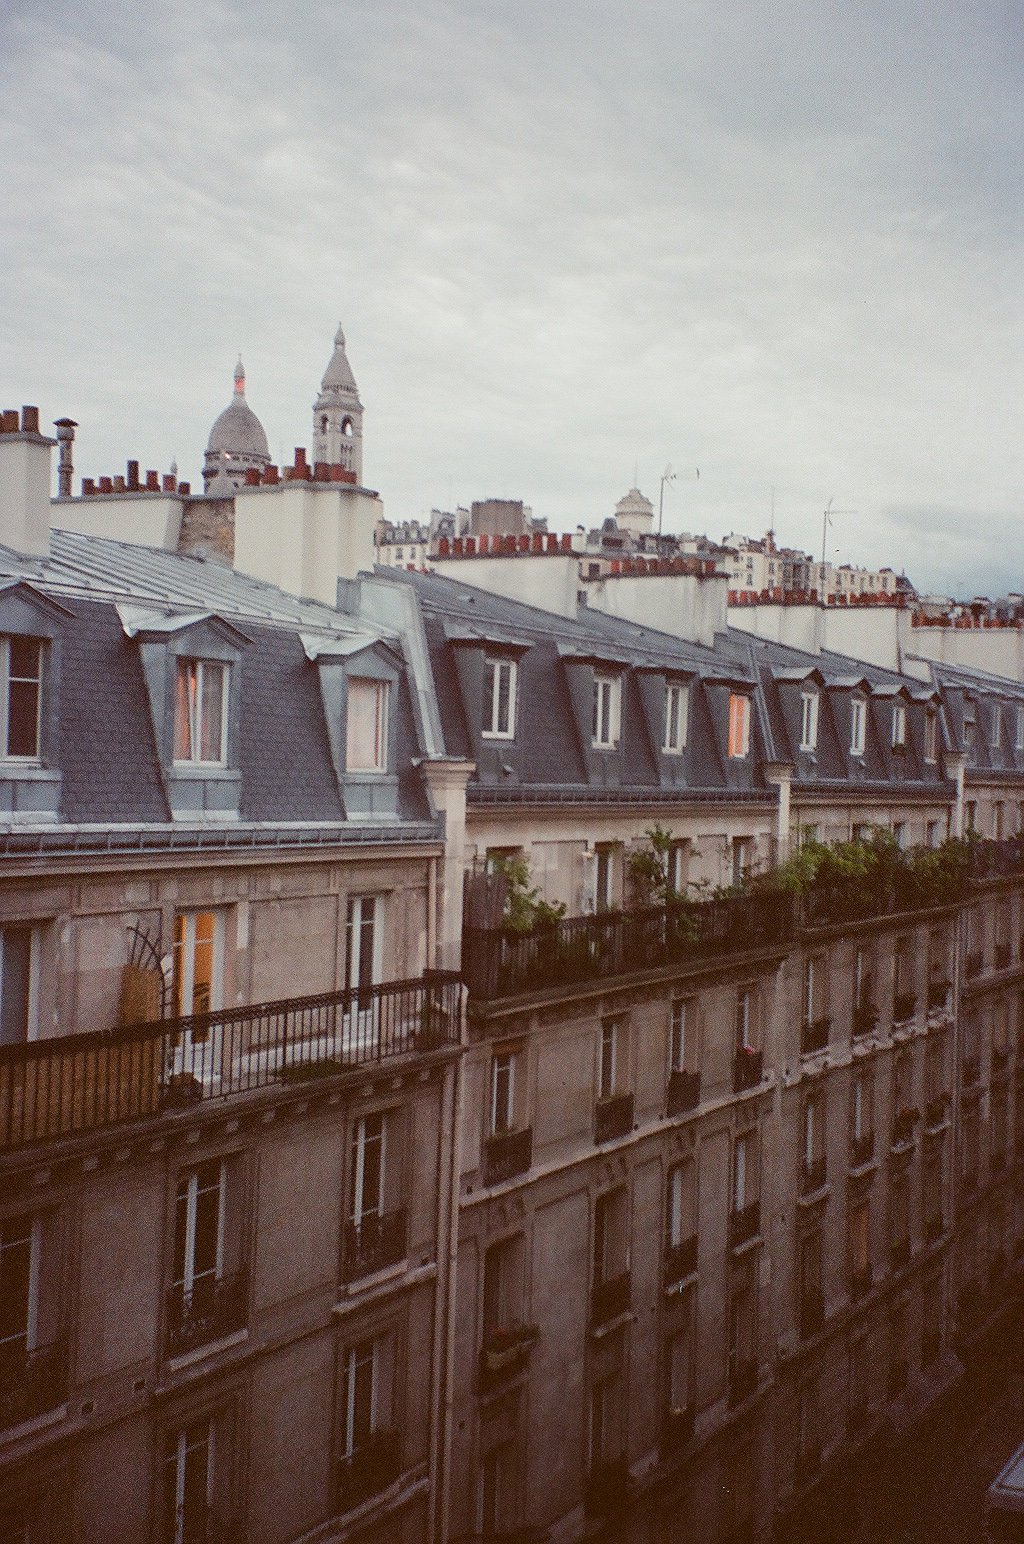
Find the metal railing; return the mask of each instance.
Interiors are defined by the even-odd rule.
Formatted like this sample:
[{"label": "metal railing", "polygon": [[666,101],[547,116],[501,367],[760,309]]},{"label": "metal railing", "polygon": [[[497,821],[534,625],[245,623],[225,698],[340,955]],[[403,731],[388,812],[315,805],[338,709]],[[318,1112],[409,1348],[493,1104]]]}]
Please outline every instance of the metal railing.
[{"label": "metal railing", "polygon": [[461,979],[453,972],[426,972],[422,977],[368,987],[244,1006],[189,1017],[0,1047],[0,1150],[107,1127],[277,1084],[313,1079],[415,1053],[423,1053],[460,1043]]},{"label": "metal railing", "polygon": [[400,1207],[379,1215],[364,1215],[359,1222],[346,1221],[344,1233],[344,1279],[350,1282],[401,1262],[406,1256],[407,1216],[405,1207]]},{"label": "metal railing", "polygon": [[781,893],[731,896],[705,901],[673,901],[665,905],[566,918],[522,932],[506,927],[494,928],[466,927],[463,937],[463,972],[472,998],[491,1000],[625,974],[790,942],[794,934],[794,897]]},{"label": "metal railing", "polygon": [[631,1297],[631,1273],[627,1270],[617,1275],[595,1283],[591,1293],[591,1328],[599,1328],[617,1318],[629,1309]]},{"label": "metal railing", "polygon": [[688,1071],[674,1068],[670,1074],[667,1089],[666,1104],[668,1117],[684,1114],[696,1109],[700,1102],[701,1084],[701,1075],[699,1071]]},{"label": "metal railing", "polygon": [[497,1133],[490,1136],[485,1143],[483,1164],[485,1184],[489,1186],[504,1182],[528,1171],[532,1161],[532,1126],[516,1130]]},{"label": "metal railing", "polygon": [[338,1510],[343,1513],[387,1489],[398,1477],[401,1471],[401,1434],[395,1429],[382,1429],[372,1433],[339,1462],[337,1484]]},{"label": "metal railing", "polygon": [[62,1341],[29,1350],[22,1339],[0,1344],[0,1431],[12,1428],[34,1419],[60,1406],[66,1394],[65,1348]]},{"label": "metal railing", "polygon": [[734,1055],[733,1082],[734,1092],[743,1092],[759,1086],[763,1078],[763,1051],[749,1048],[741,1048]]},{"label": "metal railing", "polygon": [[240,1329],[245,1325],[248,1311],[248,1280],[246,1271],[242,1269],[227,1276],[200,1278],[188,1292],[181,1284],[169,1288],[167,1299],[167,1355],[172,1358],[180,1356]]},{"label": "metal railing", "polygon": [[601,1144],[624,1137],[632,1131],[634,1115],[634,1095],[630,1092],[600,1098],[595,1107],[595,1144]]},{"label": "metal railing", "polygon": [[802,1055],[812,1054],[825,1048],[829,1042],[831,1022],[830,1017],[822,1017],[815,1020],[803,1022],[801,1026],[800,1049]]},{"label": "metal railing", "polygon": [[730,1241],[733,1248],[738,1247],[759,1235],[761,1221],[759,1200],[755,1200],[741,1208],[732,1210],[730,1217]]},{"label": "metal railing", "polygon": [[696,1273],[698,1262],[698,1236],[693,1234],[674,1245],[667,1246],[665,1253],[663,1279],[666,1289],[672,1288]]}]

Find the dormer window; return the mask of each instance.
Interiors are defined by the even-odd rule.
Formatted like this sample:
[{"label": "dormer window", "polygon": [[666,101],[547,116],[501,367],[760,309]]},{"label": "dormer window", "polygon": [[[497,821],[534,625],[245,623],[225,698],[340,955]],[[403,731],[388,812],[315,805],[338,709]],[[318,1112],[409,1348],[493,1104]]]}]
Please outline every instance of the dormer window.
[{"label": "dormer window", "polygon": [[505,739],[514,739],[517,679],[517,664],[515,660],[500,658],[487,658],[485,662],[483,720],[481,732],[484,738]]},{"label": "dormer window", "polygon": [[39,761],[40,755],[43,645],[37,638],[14,636],[0,638],[0,750],[4,760]]},{"label": "dormer window", "polygon": [[863,755],[865,750],[866,730],[866,701],[862,698],[856,697],[851,700],[851,726],[850,753],[856,755]]},{"label": "dormer window", "polygon": [[816,749],[818,722],[819,697],[817,692],[804,692],[801,697],[801,727],[800,750],[805,751],[812,751]]},{"label": "dormer window", "polygon": [[348,679],[346,726],[346,771],[386,772],[388,763],[388,711],[389,683],[383,680],[352,677]]},{"label": "dormer window", "polygon": [[617,747],[620,737],[621,699],[621,682],[618,676],[594,675],[592,740],[594,747],[611,749]]},{"label": "dormer window", "polygon": [[935,763],[937,759],[938,733],[938,714],[934,708],[929,708],[926,713],[924,739],[924,759],[926,763]]},{"label": "dormer window", "polygon": [[992,714],[990,730],[990,747],[995,750],[1001,746],[1002,712],[1000,706],[996,705],[993,709]]},{"label": "dormer window", "polygon": [[688,723],[688,687],[679,683],[671,683],[666,686],[664,738],[662,749],[665,754],[680,754],[685,747]]},{"label": "dormer window", "polygon": [[728,744],[728,755],[733,758],[742,758],[748,756],[750,739],[750,698],[743,693],[730,693],[729,700]]},{"label": "dormer window", "polygon": [[1015,740],[1015,749],[1018,751],[1024,751],[1024,707],[1017,706],[1016,711]]},{"label": "dormer window", "polygon": [[212,660],[179,658],[177,662],[177,683],[175,713],[174,760],[176,764],[223,766],[226,762],[227,740],[227,706],[229,670],[226,664]]},{"label": "dormer window", "polygon": [[904,748],[906,744],[906,710],[904,705],[897,703],[892,707],[891,734],[891,744],[894,749]]}]

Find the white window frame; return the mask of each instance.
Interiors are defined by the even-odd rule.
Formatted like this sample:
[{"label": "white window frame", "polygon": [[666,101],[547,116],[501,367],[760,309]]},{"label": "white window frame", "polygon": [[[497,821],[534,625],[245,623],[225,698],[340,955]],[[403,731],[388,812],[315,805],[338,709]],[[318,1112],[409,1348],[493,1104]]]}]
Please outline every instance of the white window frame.
[{"label": "white window frame", "polygon": [[891,743],[893,748],[905,747],[907,742],[906,709],[904,703],[893,703],[891,721]]},{"label": "white window frame", "polygon": [[349,708],[346,709],[346,734],[345,763],[347,771],[384,773],[388,770],[389,747],[390,682],[379,678],[357,676],[350,677],[347,683],[348,701],[350,705],[353,687],[373,689],[375,697],[374,712],[375,721],[373,762],[369,765],[359,765],[351,759],[351,737],[348,716]]},{"label": "white window frame", "polygon": [[[33,1351],[37,1345],[40,1249],[41,1235],[41,1224],[38,1216],[28,1219],[27,1235],[29,1244],[29,1273],[24,1336],[26,1353]],[[0,1341],[0,1352],[4,1346],[22,1338],[21,1333],[16,1333],[6,1341]],[[24,1220],[20,1217],[7,1218],[5,1225]],[[15,1247],[11,1243],[5,1247]]]},{"label": "white window frame", "polygon": [[[383,895],[379,893],[360,893],[348,896],[346,907],[346,988],[353,991],[380,984],[382,971],[383,937]],[[364,951],[369,946],[368,981],[364,970]]]},{"label": "white window frame", "polygon": [[594,673],[593,689],[592,743],[595,749],[616,749],[621,736],[621,676],[604,673]]},{"label": "white window frame", "polygon": [[938,740],[938,714],[936,709],[930,708],[926,711],[925,722],[924,747],[924,761],[928,764],[935,764],[937,760]]},{"label": "white window frame", "polygon": [[594,884],[595,911],[599,913],[614,910],[614,900],[616,873],[616,861],[617,844],[601,843],[595,849]]},{"label": "white window frame", "polygon": [[749,1197],[751,1188],[749,1171],[750,1163],[750,1155],[748,1150],[751,1146],[753,1139],[751,1133],[747,1132],[735,1136],[733,1147],[732,1199],[733,1211],[740,1212],[749,1204]]},{"label": "white window frame", "polygon": [[[226,661],[179,655],[175,660],[175,705],[173,731],[174,741],[173,765],[178,766],[223,767],[227,762],[228,718],[231,666]],[[220,738],[219,755],[215,758],[204,759],[198,753],[180,758],[176,752],[179,734],[180,682],[182,671],[187,671],[194,667],[196,672],[195,704],[201,705],[204,694],[204,679],[207,668],[221,671]],[[194,753],[198,750],[201,737],[201,711],[194,716],[190,713],[188,728],[189,740]],[[191,709],[191,701],[186,690],[186,701]]]},{"label": "white window frame", "polygon": [[686,1218],[687,1160],[683,1160],[672,1165],[668,1170],[666,1188],[666,1243],[669,1248],[677,1248],[688,1235],[684,1231]]},{"label": "white window frame", "polygon": [[[188,1446],[189,1426],[184,1426],[175,1435],[175,1446],[173,1460],[175,1468],[174,1509],[174,1544],[186,1544],[184,1505],[188,1453],[196,1450]],[[215,1458],[215,1418],[211,1416],[207,1420],[204,1441],[206,1449],[206,1504],[208,1513],[212,1510],[214,1494]],[[200,1425],[196,1422],[189,1425]]]},{"label": "white window frame", "polygon": [[690,1028],[689,1021],[691,1000],[686,998],[672,1000],[669,1039],[669,1052],[670,1072],[686,1072],[690,1049],[689,1036]]},{"label": "white window frame", "polygon": [[369,1363],[371,1369],[370,1398],[369,1437],[377,1430],[379,1357],[377,1339],[371,1339],[348,1347],[345,1356],[344,1458],[351,1458],[357,1450],[355,1426],[358,1371],[360,1366]]},{"label": "white window frame", "polygon": [[[38,674],[34,677],[18,677],[11,679],[11,649],[12,635],[0,637],[0,762],[18,765],[31,766],[40,764],[42,743],[42,708],[44,673],[44,640],[16,635],[20,641],[33,642],[37,647]],[[13,683],[33,681],[37,688],[36,703],[35,751],[30,754],[13,754],[8,751],[8,739],[10,727],[10,691]]]},{"label": "white window frame", "polygon": [[737,1051],[752,1051],[757,1049],[753,1043],[753,1025],[754,1005],[753,988],[749,985],[743,985],[736,988],[735,1013],[734,1027],[736,1031],[735,1040]]},{"label": "white window frame", "polygon": [[860,756],[864,755],[866,741],[867,703],[865,698],[856,696],[851,699],[851,721],[850,754]]},{"label": "white window frame", "polygon": [[998,703],[993,706],[990,730],[990,749],[997,749],[1001,747],[1002,739],[1002,707]]},{"label": "white window frame", "polygon": [[852,1086],[852,1136],[857,1142],[867,1135],[870,1128],[866,1116],[870,1107],[869,1084],[868,1074],[860,1071],[854,1075]]},{"label": "white window frame", "polygon": [[618,1087],[619,1059],[619,1021],[615,1019],[604,1019],[601,1025],[601,1035],[599,1043],[598,1088],[600,1098],[609,1098],[614,1096]]},{"label": "white window frame", "polygon": [[[185,1236],[182,1280],[173,1282],[174,1287],[180,1287],[186,1302],[190,1299],[195,1288],[196,1272],[196,1230],[199,1196],[199,1167],[188,1171],[187,1180],[185,1218]],[[218,1174],[217,1235],[215,1257],[214,1281],[222,1280],[224,1271],[226,1190],[228,1172],[226,1159],[221,1159]],[[177,1210],[174,1223],[177,1227]]]},{"label": "white window frame", "polygon": [[[358,1118],[353,1126],[350,1148],[352,1170],[349,1221],[358,1229],[362,1227],[364,1219],[368,1217],[379,1219],[385,1215],[388,1113],[384,1111],[371,1111]],[[375,1197],[367,1195],[366,1158],[368,1146],[379,1141],[379,1157],[377,1192]],[[368,1134],[368,1122],[379,1129]]]},{"label": "white window frame", "polygon": [[800,750],[805,751],[812,751],[816,749],[818,729],[819,699],[819,693],[815,691],[801,693],[801,727]]},{"label": "white window frame", "polygon": [[[491,1062],[490,1097],[490,1134],[496,1135],[515,1130],[515,1094],[516,1052],[507,1051],[494,1053]],[[499,1115],[503,1117],[499,1126]]]},{"label": "white window frame", "polygon": [[1015,726],[1015,750],[1020,751],[1024,751],[1024,707],[1020,706],[1016,707]]},{"label": "white window frame", "polygon": [[[485,679],[484,721],[481,730],[482,739],[511,740],[515,738],[518,670],[517,660],[494,656],[485,656]],[[502,726],[501,701],[501,682],[504,677],[508,684],[505,722]],[[488,681],[490,687],[489,702],[486,695]]]},{"label": "white window frame", "polygon": [[814,956],[809,956],[805,959],[804,966],[803,993],[803,1022],[805,1026],[809,1026],[814,1022],[815,1016],[814,1011],[816,996],[816,961]]},{"label": "white window frame", "polygon": [[688,709],[689,687],[682,683],[670,682],[666,684],[665,703],[665,718],[662,750],[664,754],[681,754],[686,747],[688,730]]}]

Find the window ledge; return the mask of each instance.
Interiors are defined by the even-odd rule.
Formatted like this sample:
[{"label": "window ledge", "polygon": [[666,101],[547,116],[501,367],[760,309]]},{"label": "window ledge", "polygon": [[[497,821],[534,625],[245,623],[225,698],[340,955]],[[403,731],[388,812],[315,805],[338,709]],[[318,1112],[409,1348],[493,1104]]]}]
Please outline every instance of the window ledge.
[{"label": "window ledge", "polygon": [[631,1309],[627,1309],[602,1324],[590,1328],[590,1336],[592,1340],[599,1341],[636,1320],[636,1314]]},{"label": "window ledge", "polygon": [[64,1421],[69,1414],[70,1406],[65,1403],[52,1410],[16,1426],[0,1429],[0,1446],[7,1446],[40,1433]]},{"label": "window ledge", "polygon": [[180,762],[171,764],[167,769],[167,776],[174,781],[190,781],[241,782],[241,772],[237,769],[214,764]]},{"label": "window ledge", "polygon": [[331,1311],[334,1318],[341,1318],[352,1312],[359,1310],[394,1292],[397,1288],[408,1290],[435,1278],[437,1274],[437,1263],[432,1261],[410,1269],[407,1259],[393,1266],[361,1278],[345,1287],[345,1296],[338,1298]]},{"label": "window ledge", "polygon": [[24,762],[0,760],[0,780],[45,782],[58,783],[62,780],[62,773],[58,770],[46,767],[30,761]]},{"label": "window ledge", "polygon": [[177,1357],[167,1359],[166,1365],[168,1372],[176,1372],[184,1370],[212,1356],[247,1342],[250,1335],[246,1327],[220,1337]]},{"label": "window ledge", "polygon": [[831,1192],[831,1184],[827,1182],[814,1190],[799,1194],[797,1198],[797,1205],[802,1209],[807,1209],[815,1207],[827,1199]]}]

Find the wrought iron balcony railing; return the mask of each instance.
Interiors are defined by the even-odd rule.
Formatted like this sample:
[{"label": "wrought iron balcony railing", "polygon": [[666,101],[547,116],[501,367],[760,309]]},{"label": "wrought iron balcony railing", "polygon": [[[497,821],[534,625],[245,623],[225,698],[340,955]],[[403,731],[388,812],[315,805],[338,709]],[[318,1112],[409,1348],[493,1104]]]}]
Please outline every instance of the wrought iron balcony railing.
[{"label": "wrought iron balcony railing", "polygon": [[66,1368],[65,1347],[62,1341],[29,1350],[22,1339],[0,1343],[0,1431],[15,1427],[60,1407],[66,1395]]},{"label": "wrought iron balcony railing", "polygon": [[788,943],[794,935],[793,897],[783,894],[729,896],[708,901],[672,901],[665,905],[566,918],[522,932],[507,927],[491,928],[467,927],[463,936],[463,970],[472,998],[492,1000],[652,969]]},{"label": "wrought iron balcony railing", "polygon": [[395,1429],[382,1429],[374,1432],[341,1459],[338,1468],[337,1485],[338,1511],[343,1513],[368,1500],[393,1484],[401,1472],[401,1435]]},{"label": "wrought iron balcony railing", "polygon": [[667,1115],[672,1116],[684,1114],[696,1109],[700,1102],[701,1084],[701,1075],[699,1071],[673,1070],[670,1074],[667,1090]]},{"label": "wrought iron balcony railing", "polygon": [[350,1220],[346,1222],[344,1233],[343,1277],[349,1282],[398,1264],[406,1257],[407,1213],[403,1206],[378,1215],[364,1214],[358,1223]]},{"label": "wrought iron balcony railing", "polygon": [[628,1270],[594,1284],[591,1295],[591,1328],[599,1329],[628,1311],[631,1298],[631,1274]]},{"label": "wrought iron balcony railing", "polygon": [[696,1273],[698,1260],[698,1237],[695,1233],[675,1244],[667,1247],[665,1253],[663,1278],[666,1289],[671,1288]]},{"label": "wrought iron balcony railing", "polygon": [[200,1278],[188,1292],[181,1284],[170,1287],[167,1297],[167,1324],[166,1341],[167,1355],[172,1358],[186,1354],[243,1328],[248,1315],[248,1279],[246,1270],[242,1269],[225,1276]]},{"label": "wrought iron balcony railing", "polygon": [[943,1009],[947,1006],[950,987],[950,982],[946,980],[930,981],[927,991],[927,1011],[934,1012]]},{"label": "wrought iron balcony railing", "polygon": [[877,1023],[878,1017],[878,1012],[874,1003],[868,1000],[864,1000],[854,1006],[852,1025],[852,1035],[855,1039],[864,1037],[872,1033]]},{"label": "wrought iron balcony railing", "polygon": [[155,1023],[0,1046],[0,1150],[131,1122],[212,1099],[223,1099],[272,1085],[319,1078],[400,1057],[459,1045],[462,994],[458,974],[428,971],[422,977],[364,988],[257,1004]]},{"label": "wrought iron balcony railing", "polygon": [[741,1048],[735,1053],[733,1082],[734,1092],[743,1092],[756,1087],[761,1083],[763,1076],[763,1051],[746,1048]]},{"label": "wrought iron balcony railing", "polygon": [[630,1092],[601,1098],[595,1107],[595,1143],[601,1144],[624,1137],[632,1131],[634,1114],[634,1095]]},{"label": "wrought iron balcony railing", "polygon": [[760,1229],[760,1201],[756,1200],[741,1208],[732,1210],[730,1221],[730,1240],[732,1247],[736,1248],[758,1236]]},{"label": "wrought iron balcony railing", "polygon": [[812,1054],[823,1049],[828,1045],[831,1023],[830,1017],[822,1017],[812,1021],[806,1021],[801,1025],[800,1053],[805,1055]]},{"label": "wrought iron balcony railing", "polygon": [[528,1171],[532,1161],[532,1126],[521,1129],[492,1134],[486,1141],[484,1152],[484,1183],[489,1186],[505,1182]]},{"label": "wrought iron balcony railing", "polygon": [[905,1023],[911,1020],[916,1012],[917,1002],[916,995],[912,992],[903,992],[895,994],[893,1001],[893,1022],[897,1024]]},{"label": "wrought iron balcony railing", "polygon": [[481,1392],[488,1392],[522,1371],[528,1363],[532,1348],[541,1333],[537,1325],[515,1325],[509,1327],[493,1329],[485,1333],[480,1353],[479,1379]]}]

